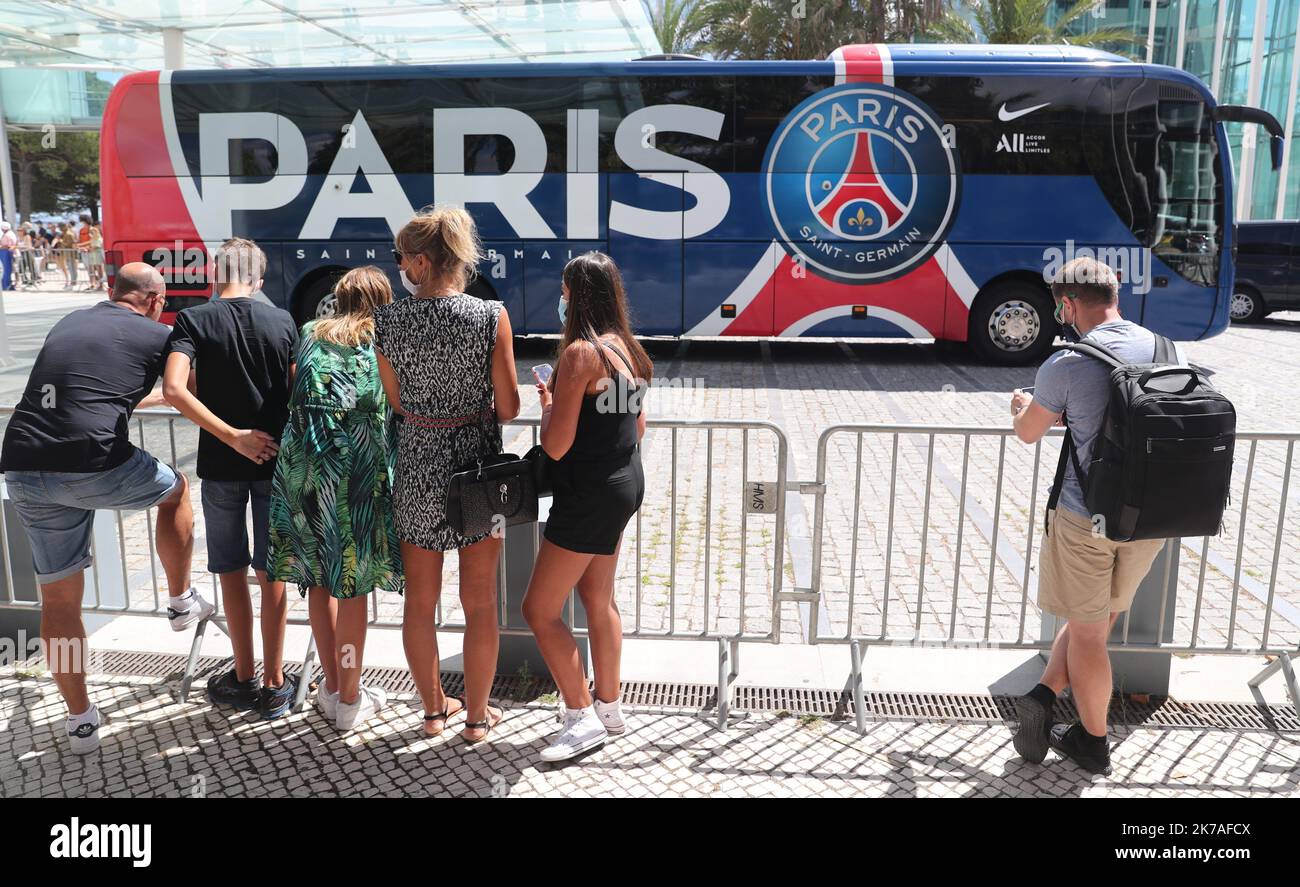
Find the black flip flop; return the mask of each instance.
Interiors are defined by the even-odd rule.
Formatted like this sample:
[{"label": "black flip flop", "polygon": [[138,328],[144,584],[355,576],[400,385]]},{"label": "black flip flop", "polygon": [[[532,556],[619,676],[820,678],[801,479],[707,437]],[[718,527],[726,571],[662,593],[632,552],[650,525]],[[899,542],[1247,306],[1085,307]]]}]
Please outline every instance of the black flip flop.
[{"label": "black flip flop", "polygon": [[[465,702],[463,698],[458,696],[450,696],[445,698],[443,711],[435,714],[425,714],[422,719],[427,723],[437,721],[442,721],[444,726],[444,732],[449,717],[459,714],[465,711]],[[451,698],[461,702],[462,708],[454,712],[448,712],[448,702]],[[440,734],[428,734],[426,730],[426,736],[442,735]]]},{"label": "black flip flop", "polygon": [[471,730],[480,729],[484,730],[483,736],[475,739],[471,739],[465,738],[462,730],[462,737],[466,743],[471,745],[476,744],[485,740],[489,737],[494,726],[504,720],[505,716],[504,710],[501,710],[501,716],[494,721],[491,718],[491,708],[489,705],[489,712],[488,719],[480,722],[467,722],[464,726],[463,730]]}]

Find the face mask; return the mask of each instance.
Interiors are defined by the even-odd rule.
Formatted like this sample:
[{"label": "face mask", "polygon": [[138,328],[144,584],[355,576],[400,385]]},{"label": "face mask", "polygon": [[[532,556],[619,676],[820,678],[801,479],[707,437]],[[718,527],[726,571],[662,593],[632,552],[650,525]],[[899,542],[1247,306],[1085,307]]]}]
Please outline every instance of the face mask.
[{"label": "face mask", "polygon": [[1063,320],[1062,311],[1063,301],[1056,304],[1054,312],[1054,317],[1058,323],[1062,326],[1062,337],[1068,342],[1078,342],[1082,338],[1073,322],[1067,322]]},{"label": "face mask", "polygon": [[399,273],[402,285],[410,295],[417,295],[418,291],[418,286],[409,279],[404,269],[400,269]]},{"label": "face mask", "polygon": [[558,305],[558,314],[562,327],[566,322],[567,304],[567,300],[560,298]]}]

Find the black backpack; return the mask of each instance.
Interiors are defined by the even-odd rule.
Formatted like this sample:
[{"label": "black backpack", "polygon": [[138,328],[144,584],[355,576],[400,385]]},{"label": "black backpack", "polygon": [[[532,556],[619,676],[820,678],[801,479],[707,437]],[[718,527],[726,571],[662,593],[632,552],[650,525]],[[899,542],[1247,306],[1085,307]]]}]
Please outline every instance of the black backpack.
[{"label": "black backpack", "polygon": [[1057,506],[1068,459],[1072,461],[1088,509],[1109,540],[1120,541],[1216,535],[1220,531],[1223,512],[1227,502],[1234,449],[1236,416],[1232,403],[1208,383],[1204,369],[1178,363],[1173,343],[1158,334],[1152,363],[1129,365],[1101,344],[1084,340],[1064,347],[1111,366],[1109,400],[1086,473],[1082,468],[1067,426],[1047,510]]}]

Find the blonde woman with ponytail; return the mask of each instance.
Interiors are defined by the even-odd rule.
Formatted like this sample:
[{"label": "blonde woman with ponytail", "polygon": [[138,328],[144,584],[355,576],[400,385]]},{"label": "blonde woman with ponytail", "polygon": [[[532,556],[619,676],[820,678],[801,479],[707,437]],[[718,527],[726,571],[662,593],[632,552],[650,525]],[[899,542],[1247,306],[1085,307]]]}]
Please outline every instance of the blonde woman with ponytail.
[{"label": "blonde woman with ponytail", "polygon": [[268,568],[273,578],[309,589],[309,615],[325,678],[316,698],[322,713],[342,732],[362,725],[387,703],[384,691],[360,684],[369,594],[375,588],[401,593],[402,569],[391,504],[395,459],[388,401],[380,380],[373,342],[376,310],[392,301],[391,285],[379,267],[367,266],[348,271],[335,286],[336,315],[305,324],[301,336],[289,416],[280,445],[272,485]]},{"label": "blonde woman with ponytail", "polygon": [[[463,537],[447,524],[445,502],[451,474],[501,449],[500,423],[515,418],[520,408],[510,323],[503,303],[473,297],[463,292],[482,255],[474,221],[462,207],[436,207],[420,212],[398,232],[394,252],[403,284],[411,296],[380,309],[376,315],[376,345],[380,374],[390,402],[401,416],[394,507],[405,575],[403,642],[411,672],[424,706],[424,732],[432,737],[441,734],[450,718],[464,711],[467,719],[461,736],[469,743],[483,740],[503,714],[488,702],[498,656],[498,628],[495,595],[501,539],[491,535]],[[440,683],[436,624],[444,551],[459,551],[460,597],[466,623],[463,654],[465,699],[448,699]]]}]

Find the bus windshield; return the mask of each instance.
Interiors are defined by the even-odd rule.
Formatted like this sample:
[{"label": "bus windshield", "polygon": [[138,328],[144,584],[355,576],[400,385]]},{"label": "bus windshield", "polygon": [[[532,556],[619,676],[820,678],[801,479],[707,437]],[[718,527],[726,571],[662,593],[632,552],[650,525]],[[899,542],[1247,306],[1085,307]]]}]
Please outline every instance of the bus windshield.
[{"label": "bus windshield", "polygon": [[1220,247],[1223,243],[1223,176],[1212,114],[1202,99],[1186,87],[1148,80],[1130,94],[1124,118],[1125,145],[1128,175],[1122,176],[1133,203],[1132,229],[1141,244],[1150,248],[1169,267],[1190,282],[1208,286],[1217,284]]}]

